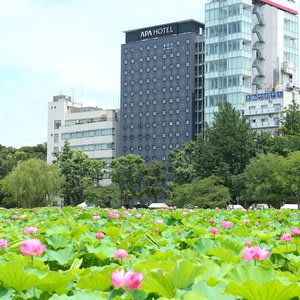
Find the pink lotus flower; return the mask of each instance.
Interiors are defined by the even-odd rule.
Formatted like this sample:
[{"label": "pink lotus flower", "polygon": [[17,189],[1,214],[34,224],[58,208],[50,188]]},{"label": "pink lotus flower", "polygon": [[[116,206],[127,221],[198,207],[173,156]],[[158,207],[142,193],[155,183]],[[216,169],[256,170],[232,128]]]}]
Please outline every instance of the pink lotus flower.
[{"label": "pink lotus flower", "polygon": [[124,269],[120,270],[122,271],[116,270],[112,272],[111,281],[114,287],[118,288],[123,287],[127,288],[131,290],[136,290],[140,288],[142,283],[143,275],[142,273],[136,273],[132,270],[131,270],[126,273],[125,273]]},{"label": "pink lotus flower", "polygon": [[219,233],[218,232],[218,229],[215,227],[214,227],[210,229],[210,233],[215,234]]},{"label": "pink lotus flower", "polygon": [[293,213],[293,216],[297,217],[298,215],[298,213]]},{"label": "pink lotus flower", "polygon": [[19,218],[22,219],[26,219],[27,217],[27,215],[26,214],[22,214],[22,216],[21,214]]},{"label": "pink lotus flower", "polygon": [[233,226],[232,222],[228,221],[221,221],[220,224],[223,228],[227,229],[232,227]]},{"label": "pink lotus flower", "polygon": [[297,228],[295,227],[291,229],[291,231],[294,235],[299,236],[300,236],[300,230]]},{"label": "pink lotus flower", "polygon": [[114,257],[115,259],[126,258],[128,257],[128,255],[127,251],[123,249],[118,249],[120,250],[116,250],[114,254]]},{"label": "pink lotus flower", "polygon": [[99,220],[100,218],[101,217],[97,215],[93,215],[92,220]]},{"label": "pink lotus flower", "polygon": [[254,260],[263,260],[268,258],[270,254],[270,253],[265,247],[261,249],[259,246],[253,246],[251,247],[244,247],[242,250],[244,254],[242,258],[244,261],[248,262]]},{"label": "pink lotus flower", "polygon": [[38,229],[39,228],[31,226],[29,227],[24,228],[24,235],[28,235],[37,233]]},{"label": "pink lotus flower", "polygon": [[127,211],[123,211],[123,215],[125,216],[129,214]]},{"label": "pink lotus flower", "polygon": [[291,234],[285,233],[281,235],[280,240],[285,241],[291,241],[292,239]]},{"label": "pink lotus flower", "polygon": [[157,220],[156,219],[155,224],[163,224],[163,220],[159,219],[161,220]]},{"label": "pink lotus flower", "polygon": [[142,215],[140,214],[136,214],[135,218],[136,217],[138,219],[142,218]]},{"label": "pink lotus flower", "polygon": [[114,211],[109,211],[108,213],[108,217],[109,215],[110,217],[114,215]]},{"label": "pink lotus flower", "polygon": [[20,247],[20,249],[22,253],[23,256],[36,255],[42,255],[46,248],[46,245],[42,245],[39,239],[26,239]]},{"label": "pink lotus flower", "polygon": [[7,240],[3,239],[0,239],[0,248],[5,248],[9,245],[8,244]]},{"label": "pink lotus flower", "polygon": [[19,217],[17,215],[13,215],[10,217],[14,220],[17,220]]},{"label": "pink lotus flower", "polygon": [[242,221],[246,224],[250,223],[250,220],[246,219]]},{"label": "pink lotus flower", "polygon": [[126,207],[122,205],[121,208],[122,210],[126,210]]},{"label": "pink lotus flower", "polygon": [[120,214],[118,213],[116,213],[111,216],[111,217],[115,219],[116,219],[120,218]]},{"label": "pink lotus flower", "polygon": [[215,223],[215,219],[214,218],[210,218],[212,219],[209,219],[210,224],[211,223]]},{"label": "pink lotus flower", "polygon": [[96,238],[99,239],[104,239],[105,235],[103,232],[97,232],[96,234]]}]

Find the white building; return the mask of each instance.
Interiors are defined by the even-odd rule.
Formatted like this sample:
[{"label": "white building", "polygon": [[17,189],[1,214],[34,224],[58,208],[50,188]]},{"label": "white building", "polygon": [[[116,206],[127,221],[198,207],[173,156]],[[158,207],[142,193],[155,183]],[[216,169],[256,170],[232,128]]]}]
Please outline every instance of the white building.
[{"label": "white building", "polygon": [[73,102],[70,96],[60,95],[53,97],[53,101],[48,103],[48,124],[47,147],[47,162],[50,163],[55,159],[53,152],[62,150],[66,140],[69,142],[71,149],[80,150],[87,154],[92,159],[100,159],[109,164],[116,156],[116,146],[118,133],[119,113],[119,109],[104,110],[97,107],[84,107],[82,104]]},{"label": "white building", "polygon": [[213,114],[217,109],[218,102],[227,101],[242,113],[245,109],[245,104],[246,95],[255,94],[263,90],[273,90],[277,85],[288,86],[299,86],[298,67],[298,16],[296,0],[208,0],[205,9],[206,56],[205,85],[205,122],[211,124],[213,120]]},{"label": "white building", "polygon": [[254,94],[250,94],[246,96],[246,101],[244,115],[248,118],[252,128],[261,132],[276,133],[281,126],[281,122],[283,117],[283,113],[285,109],[291,104],[293,100],[300,105],[300,92],[298,88],[295,88],[288,90],[287,89],[283,90],[281,86],[274,90],[276,91],[262,91]]}]

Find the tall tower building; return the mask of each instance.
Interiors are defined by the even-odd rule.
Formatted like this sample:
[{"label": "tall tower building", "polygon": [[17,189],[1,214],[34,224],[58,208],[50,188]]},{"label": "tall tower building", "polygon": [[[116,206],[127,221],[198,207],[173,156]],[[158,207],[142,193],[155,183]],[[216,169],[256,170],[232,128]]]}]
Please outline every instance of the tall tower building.
[{"label": "tall tower building", "polygon": [[251,0],[229,0],[221,1],[211,0],[206,4],[205,9],[206,41],[205,42],[206,51],[205,94],[205,122],[211,124],[213,120],[213,114],[217,109],[217,105],[219,101],[228,101],[239,111],[243,110],[245,96],[252,92],[252,49],[251,45],[252,35],[252,7]]},{"label": "tall tower building", "polygon": [[119,156],[126,155],[132,153],[141,155],[146,161],[159,160],[166,161],[169,151],[179,147],[195,138],[202,131],[203,121],[203,105],[204,79],[203,75],[204,65],[204,24],[193,20],[179,22],[134,30],[126,31],[126,42],[121,47],[121,99]]},{"label": "tall tower building", "polygon": [[247,95],[264,91],[271,91],[280,86],[284,89],[291,86],[298,86],[298,14],[294,0],[211,0],[206,3],[205,10],[206,42],[205,105],[205,121],[210,125],[213,120],[213,113],[217,108],[218,101],[229,101],[238,111],[243,112]]}]

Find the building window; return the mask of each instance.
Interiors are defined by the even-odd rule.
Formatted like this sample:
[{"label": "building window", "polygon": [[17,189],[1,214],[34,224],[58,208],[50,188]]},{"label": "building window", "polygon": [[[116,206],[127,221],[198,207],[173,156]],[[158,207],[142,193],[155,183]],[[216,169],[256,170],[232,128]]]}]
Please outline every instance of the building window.
[{"label": "building window", "polygon": [[54,134],[54,143],[58,143],[59,141],[59,134]]},{"label": "building window", "polygon": [[54,120],[54,129],[59,129],[61,125],[61,120]]}]

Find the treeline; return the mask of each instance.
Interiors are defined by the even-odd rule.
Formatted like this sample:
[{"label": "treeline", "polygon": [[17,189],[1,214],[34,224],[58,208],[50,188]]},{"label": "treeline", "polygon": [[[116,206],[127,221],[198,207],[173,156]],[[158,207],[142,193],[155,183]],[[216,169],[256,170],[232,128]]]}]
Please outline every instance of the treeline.
[{"label": "treeline", "polygon": [[[63,205],[77,205],[84,201],[104,207],[132,206],[137,204],[142,205],[152,202],[161,202],[166,200],[170,204],[180,207],[201,207],[206,208],[225,207],[229,204],[242,204],[245,208],[254,203],[264,203],[274,207],[279,207],[284,203],[296,203],[300,206],[300,107],[294,102],[286,108],[282,117],[280,131],[275,135],[257,132],[252,129],[247,119],[234,109],[228,102],[219,104],[219,110],[215,114],[214,122],[210,127],[206,126],[203,135],[170,153],[169,158],[170,171],[166,172],[164,165],[158,161],[147,164],[140,156],[132,154],[114,159],[109,165],[100,160],[91,160],[84,152],[72,150],[66,141],[63,151],[55,153],[56,161],[50,165],[46,164],[46,145],[38,145],[34,147],[24,147],[17,149],[0,146],[0,204],[7,207],[30,207],[50,205],[57,198],[63,199]],[[111,178],[112,184],[104,186],[101,180],[105,177]]]},{"label": "treeline", "polygon": [[186,144],[182,150],[176,150],[171,153],[170,158],[173,167],[171,185],[171,201],[178,206],[192,205],[201,207],[226,206],[229,201],[233,204],[241,203],[245,208],[254,203],[265,203],[276,208],[285,203],[297,203],[300,209],[300,115],[299,106],[294,102],[285,109],[282,118],[282,125],[276,136],[265,133],[259,133],[253,130],[245,117],[240,115],[230,104],[225,102],[219,105],[219,110],[215,115],[214,122],[211,127],[206,126],[204,134],[195,141]]}]

